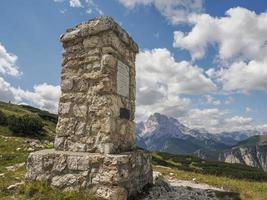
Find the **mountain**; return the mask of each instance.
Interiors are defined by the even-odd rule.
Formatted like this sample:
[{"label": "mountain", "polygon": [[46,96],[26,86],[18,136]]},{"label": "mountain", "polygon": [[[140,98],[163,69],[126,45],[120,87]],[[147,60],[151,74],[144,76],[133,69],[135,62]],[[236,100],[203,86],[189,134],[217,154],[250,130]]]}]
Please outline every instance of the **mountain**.
[{"label": "mountain", "polygon": [[260,135],[256,136],[253,136],[245,140],[240,142],[236,145],[233,147],[223,151],[223,152],[218,155],[218,159],[219,161],[223,161],[229,163],[238,163],[242,164],[263,169],[265,171],[267,171],[267,136],[265,135]]},{"label": "mountain", "polygon": [[264,133],[255,130],[251,130],[231,132],[225,132],[218,134],[212,134],[205,130],[191,129],[182,124],[176,119],[163,115],[159,113],[155,113],[148,118],[145,122],[138,123],[136,128],[137,138],[137,145],[145,149],[152,151],[158,151],[176,154],[180,154],[193,155],[202,159],[220,161],[231,163],[237,163],[259,168],[267,171],[267,135],[260,135]]},{"label": "mountain", "polygon": [[201,150],[205,152],[216,151],[220,151],[225,149],[229,147],[229,146],[218,140],[217,136],[213,134],[207,132],[199,131],[196,129],[191,129],[187,127],[182,124],[176,119],[157,113],[155,113],[148,118],[145,122],[138,123],[136,128],[137,138],[137,144],[141,147],[153,151],[159,151],[180,154],[193,154]]}]

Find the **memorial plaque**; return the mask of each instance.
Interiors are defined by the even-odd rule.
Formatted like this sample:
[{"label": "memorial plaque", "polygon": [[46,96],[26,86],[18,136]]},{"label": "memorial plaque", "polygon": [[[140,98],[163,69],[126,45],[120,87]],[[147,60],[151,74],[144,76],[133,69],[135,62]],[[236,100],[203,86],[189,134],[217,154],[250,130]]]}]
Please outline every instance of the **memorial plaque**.
[{"label": "memorial plaque", "polygon": [[129,67],[120,61],[118,61],[117,68],[117,94],[118,94],[127,98],[129,97]]},{"label": "memorial plaque", "polygon": [[125,119],[129,120],[130,118],[130,110],[125,108],[120,108],[120,117],[121,119]]}]

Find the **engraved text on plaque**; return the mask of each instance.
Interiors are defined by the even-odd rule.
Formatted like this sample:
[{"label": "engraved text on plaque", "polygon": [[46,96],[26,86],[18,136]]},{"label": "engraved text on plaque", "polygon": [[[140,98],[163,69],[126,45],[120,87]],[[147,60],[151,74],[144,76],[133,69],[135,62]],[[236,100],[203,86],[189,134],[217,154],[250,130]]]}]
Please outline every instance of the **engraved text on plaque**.
[{"label": "engraved text on plaque", "polygon": [[120,95],[128,98],[129,96],[129,67],[120,61],[118,61],[117,70],[117,93]]}]

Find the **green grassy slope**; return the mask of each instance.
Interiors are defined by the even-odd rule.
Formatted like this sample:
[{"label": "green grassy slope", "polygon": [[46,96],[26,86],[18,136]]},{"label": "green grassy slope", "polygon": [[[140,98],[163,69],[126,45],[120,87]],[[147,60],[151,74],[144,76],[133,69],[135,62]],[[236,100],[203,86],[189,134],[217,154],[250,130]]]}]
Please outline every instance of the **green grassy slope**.
[{"label": "green grassy slope", "polygon": [[175,155],[164,153],[153,153],[153,159],[154,169],[162,173],[166,177],[175,178],[183,180],[194,180],[198,183],[206,183],[217,187],[221,187],[227,190],[234,192],[239,193],[241,200],[267,200],[267,173],[260,170],[242,165],[221,163],[219,162],[214,162],[203,160],[189,156],[185,156]]},{"label": "green grassy slope", "polygon": [[[55,135],[55,129],[57,121],[57,115],[30,106],[22,105],[16,105],[16,104],[1,102],[0,100],[0,110],[8,116],[14,115],[17,116],[22,116],[26,114],[36,114],[41,118],[43,123],[44,123],[43,134],[39,139],[42,139],[53,140],[53,139]],[[5,126],[0,125],[0,129],[1,135],[9,136],[13,135],[11,131]]]},{"label": "green grassy slope", "polygon": [[190,156],[178,155],[170,154],[166,153],[155,152],[153,155],[153,165],[161,165],[185,171],[194,172],[204,174],[227,177],[232,178],[248,180],[253,181],[267,181],[267,173],[260,169],[255,168],[240,164],[231,164],[222,162],[214,161],[209,161]]},{"label": "green grassy slope", "polygon": [[267,145],[267,135],[256,135],[258,136],[253,136],[245,140],[240,142],[236,145],[234,146],[248,146],[263,145]]}]

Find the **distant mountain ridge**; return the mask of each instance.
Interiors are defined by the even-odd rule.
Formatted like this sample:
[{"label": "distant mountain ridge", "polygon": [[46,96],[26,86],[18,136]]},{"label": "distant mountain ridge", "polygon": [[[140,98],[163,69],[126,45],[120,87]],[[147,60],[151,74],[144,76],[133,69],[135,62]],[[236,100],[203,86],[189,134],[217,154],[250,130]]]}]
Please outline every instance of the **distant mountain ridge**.
[{"label": "distant mountain ridge", "polygon": [[238,143],[238,144],[233,147],[223,151],[223,152],[218,155],[218,160],[221,161],[229,163],[237,163],[255,167],[263,169],[265,171],[267,171],[267,136],[265,135],[259,135],[257,136],[253,136],[245,140]]},{"label": "distant mountain ridge", "polygon": [[[192,128],[187,127],[174,118],[163,115],[159,113],[155,113],[149,117],[146,121],[138,123],[136,127],[137,145],[148,150],[165,152],[177,154],[187,154],[194,155],[203,159],[216,160],[227,162],[246,164],[247,165],[260,168],[267,170],[266,161],[266,154],[263,153],[263,150],[259,151],[259,149],[262,149],[262,145],[258,145],[257,141],[253,143],[245,153],[237,153],[238,150],[233,151],[233,149],[240,149],[239,146],[247,140],[252,141],[248,139],[253,136],[262,134],[264,134],[258,131],[251,131],[251,130],[239,132],[225,132],[218,134],[212,134],[204,130],[190,129]],[[244,152],[244,147],[242,147],[240,151]],[[260,154],[260,159],[255,157]],[[255,153],[248,153],[253,151]]]}]

